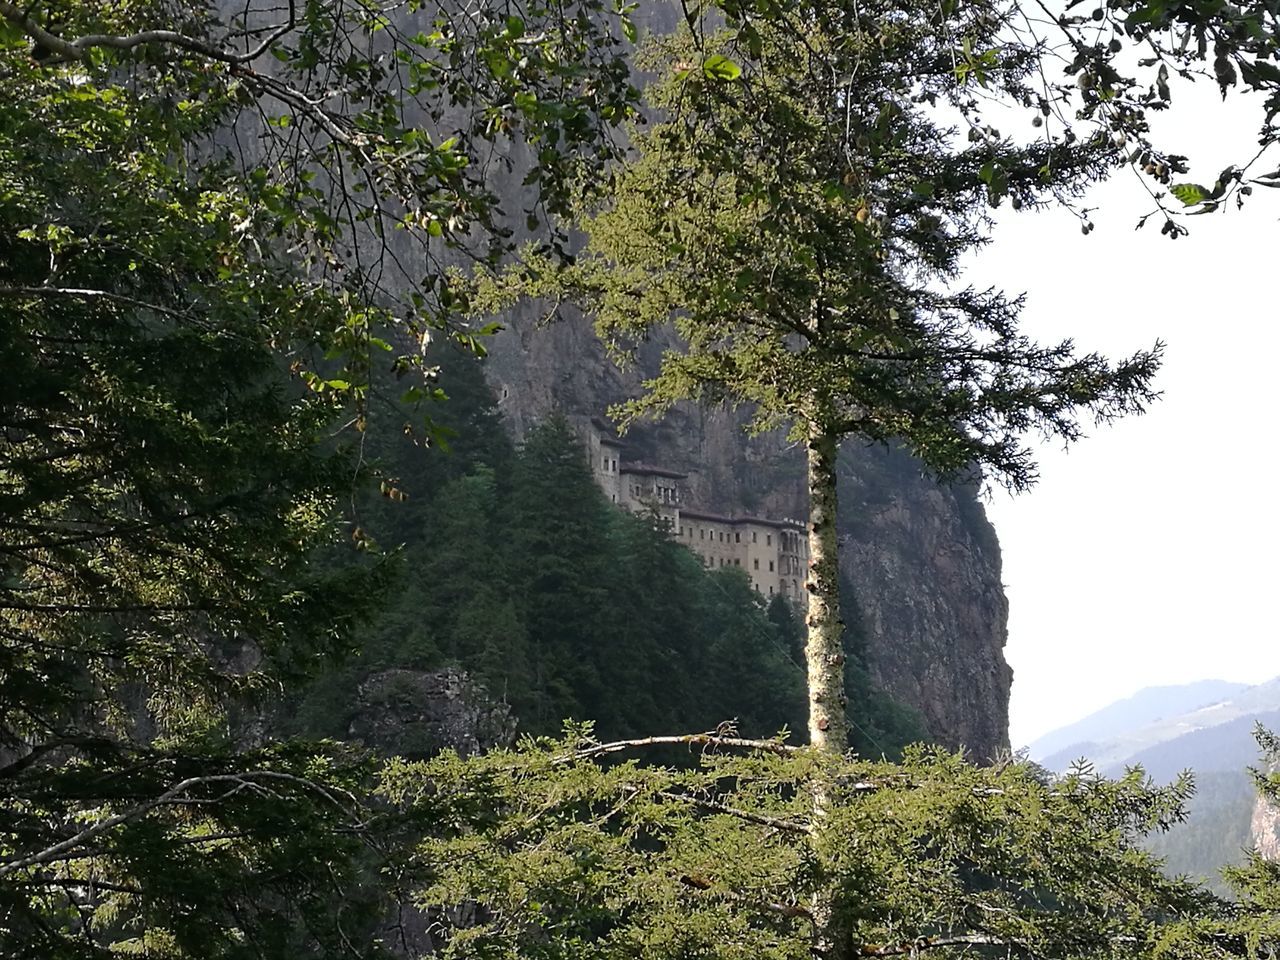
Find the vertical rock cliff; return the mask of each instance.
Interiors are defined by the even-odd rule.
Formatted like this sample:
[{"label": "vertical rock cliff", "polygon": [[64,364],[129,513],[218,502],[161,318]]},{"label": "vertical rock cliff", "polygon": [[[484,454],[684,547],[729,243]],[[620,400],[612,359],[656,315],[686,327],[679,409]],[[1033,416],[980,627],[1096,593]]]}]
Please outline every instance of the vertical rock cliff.
[{"label": "vertical rock cliff", "polygon": [[[1004,660],[1007,606],[1000,578],[1000,554],[996,537],[971,487],[943,487],[922,476],[916,464],[901,452],[847,442],[841,456],[841,569],[858,594],[873,681],[893,698],[919,711],[931,735],[950,746],[965,746],[975,759],[986,759],[1007,746],[1007,715],[1011,672]],[[687,473],[686,505],[721,513],[748,513],[773,517],[804,516],[803,453],[778,432],[752,438],[743,429],[745,417],[735,411],[682,406],[660,421],[636,425],[625,437],[630,457]],[[554,409],[581,425],[638,391],[645,367],[654,363],[663,345],[660,339],[645,346],[635,370],[621,371],[609,361],[586,320],[566,320],[543,326],[537,308],[522,307],[503,318],[506,328],[493,341],[487,371],[508,422],[517,437]]]}]

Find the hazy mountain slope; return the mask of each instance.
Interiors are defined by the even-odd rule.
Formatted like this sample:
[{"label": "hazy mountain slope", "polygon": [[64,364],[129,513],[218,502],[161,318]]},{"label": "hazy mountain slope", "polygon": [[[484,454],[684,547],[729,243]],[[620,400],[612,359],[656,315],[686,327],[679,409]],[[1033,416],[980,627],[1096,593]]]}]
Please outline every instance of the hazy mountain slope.
[{"label": "hazy mountain slope", "polygon": [[1197,707],[1178,714],[1168,715],[1146,725],[1124,730],[1108,738],[1072,744],[1039,760],[1048,769],[1062,771],[1082,756],[1088,757],[1101,770],[1119,770],[1135,756],[1159,744],[1174,740],[1191,733],[1245,718],[1280,710],[1280,678],[1263,684],[1247,687],[1235,693],[1231,697]]},{"label": "hazy mountain slope", "polygon": [[[1240,717],[1215,726],[1194,731],[1150,747],[1135,754],[1123,763],[1128,766],[1139,765],[1152,777],[1161,781],[1169,780],[1188,768],[1199,775],[1214,773],[1243,773],[1247,767],[1257,764],[1259,757],[1258,745],[1252,736],[1257,722],[1270,729],[1280,729],[1280,710]],[[1102,770],[1111,776],[1122,771],[1114,767]]]},{"label": "hazy mountain slope", "polygon": [[[1209,681],[1177,687],[1151,688],[1037,741],[1041,748],[1083,731],[1100,734],[1094,742],[1073,742],[1038,759],[1048,769],[1062,772],[1081,756],[1090,759],[1101,774],[1114,776],[1137,764],[1156,781],[1169,782],[1185,769],[1196,775],[1197,793],[1188,806],[1189,820],[1150,840],[1149,847],[1164,859],[1170,873],[1185,873],[1207,880],[1221,892],[1225,892],[1218,874],[1223,866],[1241,862],[1244,849],[1252,844],[1251,827],[1255,792],[1246,768],[1258,763],[1258,748],[1252,735],[1257,724],[1280,731],[1280,680],[1250,686]],[[1163,712],[1169,704],[1201,700],[1183,712]],[[1126,717],[1137,720],[1132,727],[1107,727],[1104,722]],[[1220,693],[1228,687],[1236,688],[1223,698]]]},{"label": "hazy mountain slope", "polygon": [[1109,705],[1073,723],[1047,733],[1031,743],[1028,748],[1032,759],[1042,762],[1061,751],[1079,748],[1083,745],[1104,742],[1130,731],[1145,727],[1162,719],[1176,716],[1193,709],[1227,699],[1246,689],[1249,685],[1218,680],[1207,680],[1183,685],[1149,687],[1128,698]]}]

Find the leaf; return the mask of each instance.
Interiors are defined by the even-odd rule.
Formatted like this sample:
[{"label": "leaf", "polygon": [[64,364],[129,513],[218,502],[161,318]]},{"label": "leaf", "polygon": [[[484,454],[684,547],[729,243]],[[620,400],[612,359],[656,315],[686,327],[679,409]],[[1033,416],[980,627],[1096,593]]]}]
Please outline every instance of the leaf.
[{"label": "leaf", "polygon": [[621,21],[621,28],[624,35],[629,43],[634,44],[637,42],[638,34],[637,28],[635,24],[629,17]]},{"label": "leaf", "polygon": [[714,55],[705,60],[702,66],[702,73],[709,79],[721,81],[730,81],[737,80],[741,75],[742,71],[740,66],[724,55]]},{"label": "leaf", "polygon": [[1214,70],[1215,76],[1224,96],[1228,87],[1232,86],[1236,83],[1237,77],[1236,72],[1231,62],[1227,57],[1219,56],[1214,60]]},{"label": "leaf", "polygon": [[1201,203],[1209,197],[1209,191],[1202,185],[1190,183],[1173,184],[1170,188],[1171,193],[1186,206],[1191,206]]},{"label": "leaf", "polygon": [[1280,84],[1280,67],[1267,61],[1259,59],[1251,63],[1243,61],[1240,66],[1241,72],[1246,82],[1253,87],[1262,87],[1268,84]]}]

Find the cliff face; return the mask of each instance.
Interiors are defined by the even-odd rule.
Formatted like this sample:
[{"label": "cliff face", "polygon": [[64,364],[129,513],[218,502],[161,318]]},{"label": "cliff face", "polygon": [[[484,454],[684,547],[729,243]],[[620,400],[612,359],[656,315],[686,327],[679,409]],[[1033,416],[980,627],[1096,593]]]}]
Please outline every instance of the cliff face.
[{"label": "cliff face", "polygon": [[[899,452],[847,442],[841,456],[840,566],[857,593],[868,641],[868,656],[874,682],[897,700],[920,711],[932,736],[949,745],[966,747],[975,759],[986,759],[1007,746],[1007,714],[1011,671],[1003,659],[1007,609],[1000,578],[1000,556],[995,534],[970,488],[943,488],[922,477],[914,462]],[[625,436],[629,457],[688,473],[686,505],[716,512],[802,518],[806,511],[802,452],[778,433],[751,438],[743,429],[744,416],[732,411],[685,406],[658,422],[637,425]],[[525,306],[503,318],[508,328],[492,342],[487,370],[505,416],[517,437],[555,409],[583,427],[614,403],[637,393],[643,369],[655,361],[662,343],[649,344],[636,370],[619,371],[605,356],[588,323],[580,320],[540,326],[538,310]]]}]

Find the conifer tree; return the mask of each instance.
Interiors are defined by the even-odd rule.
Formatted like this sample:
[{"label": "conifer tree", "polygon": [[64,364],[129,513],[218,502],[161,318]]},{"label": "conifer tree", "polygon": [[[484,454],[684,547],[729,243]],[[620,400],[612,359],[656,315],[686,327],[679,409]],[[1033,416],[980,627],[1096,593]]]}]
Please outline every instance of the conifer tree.
[{"label": "conifer tree", "polygon": [[940,120],[942,106],[967,95],[966,84],[987,83],[1017,94],[1036,65],[1020,51],[993,55],[974,75],[957,79],[952,38],[967,37],[977,50],[994,47],[1000,23],[988,4],[847,3],[822,1],[777,8],[728,34],[693,28],[654,42],[649,63],[665,76],[648,94],[664,119],[637,136],[635,158],[624,167],[609,201],[583,210],[586,250],[573,268],[554,276],[531,269],[529,290],[574,298],[589,307],[603,336],[623,358],[650,331],[672,324],[681,340],[624,415],[656,414],[682,399],[748,404],[758,429],[783,426],[807,449],[810,504],[808,594],[809,739],[818,748],[840,753],[848,743],[836,563],[836,448],[842,438],[899,443],[944,478],[980,472],[1017,490],[1032,484],[1036,470],[1022,438],[1032,430],[1070,441],[1080,437],[1082,417],[1103,421],[1142,410],[1151,399],[1160,346],[1113,364],[1097,354],[1079,354],[1070,341],[1042,347],[1018,332],[1020,300],[998,291],[966,288],[960,279],[961,259],[985,243],[991,207],[1006,198],[1021,208],[1078,192],[1105,173],[1105,148],[1063,141],[1019,144],[975,128],[967,140]]},{"label": "conifer tree", "polygon": [[563,417],[555,416],[536,427],[525,440],[516,459],[508,508],[510,542],[513,560],[512,582],[528,633],[529,654],[535,703],[531,720],[536,730],[554,730],[576,710],[588,711],[582,717],[602,715],[609,692],[602,678],[602,661],[608,657],[603,570],[607,559],[607,508],[589,472],[584,451]]},{"label": "conifer tree", "polygon": [[[379,952],[371,933],[386,890],[361,883],[368,843],[364,761],[346,750],[273,743],[256,723],[261,702],[342,651],[384,586],[386,571],[349,508],[371,476],[361,451],[370,411],[369,381],[379,358],[401,375],[421,365],[418,343],[453,310],[439,255],[461,235],[505,246],[506,229],[470,156],[511,137],[538,143],[548,207],[562,206],[563,187],[612,152],[604,131],[628,112],[633,93],[620,56],[619,11],[554,4],[406,33],[378,5],[347,2],[214,4],[53,2],[0,6],[0,344],[6,355],[0,410],[0,955],[19,957],[367,956]],[[398,226],[423,255],[408,287],[394,291],[364,257]],[[431,140],[413,122],[472,107],[459,137]],[[375,333],[390,326],[413,347],[403,356]],[[447,5],[417,11],[433,21],[453,15]]]}]

